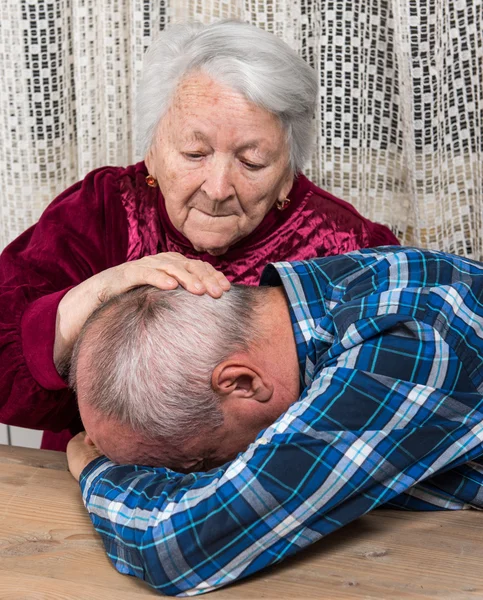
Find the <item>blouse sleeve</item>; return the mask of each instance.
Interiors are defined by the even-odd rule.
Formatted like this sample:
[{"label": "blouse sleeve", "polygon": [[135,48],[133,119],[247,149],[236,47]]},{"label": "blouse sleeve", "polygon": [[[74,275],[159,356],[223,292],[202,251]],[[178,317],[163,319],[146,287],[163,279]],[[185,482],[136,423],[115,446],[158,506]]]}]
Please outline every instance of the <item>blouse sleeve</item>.
[{"label": "blouse sleeve", "polygon": [[58,374],[53,361],[56,316],[58,304],[68,290],[94,274],[123,261],[127,242],[121,202],[116,197],[119,193],[115,168],[104,168],[91,173],[81,182],[68,189],[49,205],[37,223],[12,242],[0,256],[0,422],[32,428],[58,430],[66,428],[76,416],[77,408],[72,394],[64,381]]},{"label": "blouse sleeve", "polygon": [[395,245],[399,246],[400,242],[387,226],[377,223],[373,222],[369,222],[369,232],[368,230],[369,238],[369,242],[367,247],[374,247],[391,245]]}]

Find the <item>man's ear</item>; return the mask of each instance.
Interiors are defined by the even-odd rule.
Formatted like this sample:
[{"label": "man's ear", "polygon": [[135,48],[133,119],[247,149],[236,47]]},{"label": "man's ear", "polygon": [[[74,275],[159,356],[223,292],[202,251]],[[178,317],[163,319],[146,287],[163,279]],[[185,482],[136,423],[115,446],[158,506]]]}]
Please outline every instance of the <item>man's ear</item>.
[{"label": "man's ear", "polygon": [[219,364],[214,370],[212,376],[212,389],[221,397],[222,401],[229,398],[250,399],[260,402],[266,402],[273,396],[273,385],[268,380],[262,371],[250,361],[243,361],[227,360]]}]

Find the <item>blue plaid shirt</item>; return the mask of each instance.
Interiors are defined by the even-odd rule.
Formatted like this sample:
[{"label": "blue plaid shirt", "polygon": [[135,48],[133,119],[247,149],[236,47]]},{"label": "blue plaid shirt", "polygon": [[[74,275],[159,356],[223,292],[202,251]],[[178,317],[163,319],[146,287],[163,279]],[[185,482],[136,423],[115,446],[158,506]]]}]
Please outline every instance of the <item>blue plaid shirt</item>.
[{"label": "blue plaid shirt", "polygon": [[308,261],[269,265],[261,282],[270,285],[283,284],[288,299],[297,346],[303,392],[300,398],[236,460],[208,473],[180,474],[167,469],[115,465],[103,457],[92,462],[80,475],[84,501],[96,530],[100,533],[109,556],[118,571],[144,579],[164,595],[193,595],[223,586],[284,559],[382,504],[408,509],[456,509],[483,506],[483,400],[483,265],[463,258],[430,251],[389,247]]}]

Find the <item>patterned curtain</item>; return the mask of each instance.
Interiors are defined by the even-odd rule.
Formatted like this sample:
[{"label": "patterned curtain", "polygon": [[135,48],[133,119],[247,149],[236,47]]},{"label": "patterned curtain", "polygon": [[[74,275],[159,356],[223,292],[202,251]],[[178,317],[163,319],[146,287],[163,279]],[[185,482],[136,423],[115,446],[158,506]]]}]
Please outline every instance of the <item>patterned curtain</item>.
[{"label": "patterned curtain", "polygon": [[235,17],[249,21],[282,37],[316,69],[320,83],[320,101],[314,124],[318,133],[313,159],[305,172],[318,184],[350,202],[370,218],[390,225],[403,243],[443,249],[483,260],[483,0],[250,0],[54,0],[3,0],[0,27],[0,64],[2,84],[0,99],[0,249],[35,221],[55,195],[96,167],[108,164],[128,164],[140,158],[134,146],[134,98],[144,50],[153,36],[170,22],[191,19],[207,23],[220,18]]}]

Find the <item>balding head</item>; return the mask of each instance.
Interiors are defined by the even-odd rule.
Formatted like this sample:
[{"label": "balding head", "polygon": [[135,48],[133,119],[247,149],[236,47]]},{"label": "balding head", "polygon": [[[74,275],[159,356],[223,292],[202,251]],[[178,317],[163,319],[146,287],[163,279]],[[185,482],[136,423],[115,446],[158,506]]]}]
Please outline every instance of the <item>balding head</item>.
[{"label": "balding head", "polygon": [[217,365],[238,352],[246,352],[257,338],[254,328],[259,300],[270,291],[263,288],[234,287],[220,299],[190,294],[181,288],[169,292],[144,285],[112,299],[95,311],[87,321],[75,346],[71,369],[71,384],[77,392],[81,416],[87,431],[105,454],[117,462],[135,462],[145,464],[178,464],[194,440],[212,435],[224,422],[217,392],[212,388],[212,375]]}]

